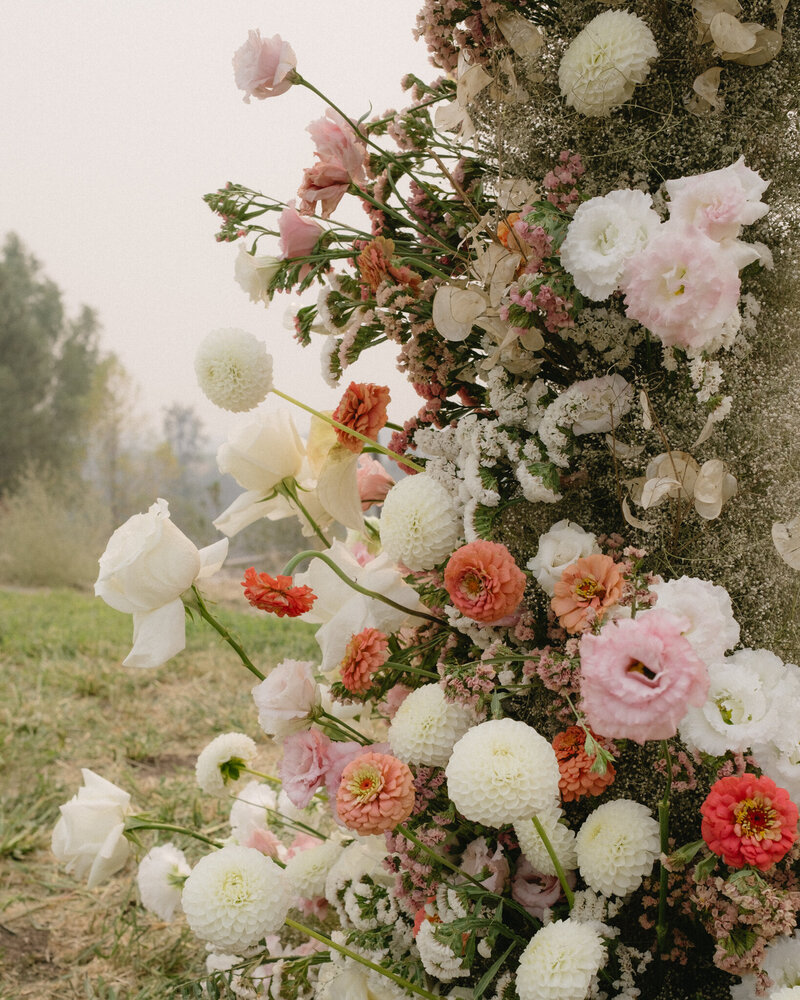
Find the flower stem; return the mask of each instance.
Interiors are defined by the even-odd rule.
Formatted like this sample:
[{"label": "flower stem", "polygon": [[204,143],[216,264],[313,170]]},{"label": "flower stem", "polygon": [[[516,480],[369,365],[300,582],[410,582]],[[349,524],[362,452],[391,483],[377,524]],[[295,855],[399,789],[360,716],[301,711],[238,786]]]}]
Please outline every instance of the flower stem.
[{"label": "flower stem", "polygon": [[333,723],[336,728],[345,735],[349,735],[362,745],[367,745],[371,742],[362,734],[342,720],[322,709],[318,709],[319,716]]},{"label": "flower stem", "polygon": [[398,603],[383,595],[363,587],[347,576],[327,554],[316,550],[306,550],[294,556],[285,566],[282,575],[291,576],[299,563],[307,559],[318,558],[325,562],[335,574],[357,592],[377,600],[409,615],[419,617],[440,625],[448,625],[445,621],[429,614],[409,608]]},{"label": "flower stem", "polygon": [[439,674],[396,661],[388,660],[383,665],[384,668],[392,668],[396,670],[439,681]]},{"label": "flower stem", "polygon": [[221,848],[223,844],[195,831],[178,825],[149,820],[145,817],[133,816],[125,823],[125,832],[148,829],[179,833],[191,837],[215,848]]},{"label": "flower stem", "polygon": [[558,857],[538,817],[534,816],[532,819],[533,824],[542,841],[555,869],[569,908],[571,910],[574,904],[574,895],[566,880],[566,875]]},{"label": "flower stem", "polygon": [[379,452],[388,456],[398,463],[413,469],[417,472],[424,472],[424,467],[404,456],[400,455],[381,445],[373,439],[368,437],[327,415],[273,387],[271,392],[328,423],[332,426],[353,436],[365,443],[370,445]]},{"label": "flower stem", "polygon": [[666,950],[668,932],[667,919],[667,908],[668,872],[663,859],[669,855],[669,829],[670,799],[672,780],[672,760],[668,740],[662,740],[662,747],[665,755],[666,771],[666,778],[664,794],[658,805],[658,812],[660,835],[660,848],[661,852],[658,912],[656,926],[657,944],[659,953],[663,954]]},{"label": "flower stem", "polygon": [[330,542],[324,534],[317,523],[300,500],[297,494],[297,485],[296,481],[283,480],[275,488],[276,493],[282,495],[292,503],[294,503],[302,514],[314,532],[326,547],[330,547]]},{"label": "flower stem", "polygon": [[245,667],[256,677],[263,682],[265,675],[254,665],[240,644],[231,635],[225,627],[212,616],[195,585],[191,588],[196,598],[197,609],[201,617],[211,625],[219,634],[234,650],[240,658]]},{"label": "flower stem", "polygon": [[409,991],[428,1000],[442,1000],[440,996],[414,984],[394,973],[369,960],[348,948],[335,942],[330,938],[288,917],[284,920],[286,925],[320,942],[399,985]]}]

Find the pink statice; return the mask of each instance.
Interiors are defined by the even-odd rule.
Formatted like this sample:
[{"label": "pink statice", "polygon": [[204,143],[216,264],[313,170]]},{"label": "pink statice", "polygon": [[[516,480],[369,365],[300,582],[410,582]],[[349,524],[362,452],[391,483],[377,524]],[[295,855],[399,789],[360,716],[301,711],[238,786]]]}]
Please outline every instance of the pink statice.
[{"label": "pink statice", "polygon": [[665,186],[670,199],[670,218],[698,229],[715,241],[738,238],[742,226],[752,224],[767,214],[770,206],[759,200],[771,182],[762,179],[758,173],[745,165],[743,156],[738,161],[724,168],[697,175],[669,180]]},{"label": "pink statice", "polygon": [[560,152],[557,166],[545,175],[543,182],[547,200],[558,208],[563,209],[580,200],[580,195],[577,185],[579,179],[586,171],[579,154],[572,154],[567,150]]},{"label": "pink statice", "polygon": [[646,327],[665,345],[696,350],[715,347],[726,323],[737,310],[740,287],[738,254],[714,241],[696,228],[672,222],[662,225],[641,252],[629,260],[620,285],[625,295],[626,314]]},{"label": "pink statice", "polygon": [[249,30],[247,41],[233,55],[233,64],[236,86],[245,92],[244,102],[249,103],[251,96],[260,100],[279,95],[287,91],[292,85],[291,74],[297,64],[297,59],[292,47],[277,34],[270,38],[261,39],[260,30]]},{"label": "pink statice", "polygon": [[672,737],[690,705],[699,706],[705,702],[709,685],[707,670],[682,632],[686,627],[686,620],[656,609],[630,619],[621,619],[610,622],[597,634],[584,634],[580,642],[582,707],[588,724],[596,733],[615,739],[632,739],[639,743]]},{"label": "pink statice", "polygon": [[[435,874],[429,853],[400,834],[386,832],[385,838],[388,855],[384,861],[386,869],[397,876],[393,892],[397,900],[405,905],[410,915],[425,905],[441,883]],[[447,831],[441,828],[416,827],[414,834],[425,847],[438,848],[447,838]]]},{"label": "pink statice", "polygon": [[290,735],[285,739],[283,746],[283,758],[278,766],[283,788],[291,802],[299,808],[306,808],[317,790],[325,783],[326,776],[332,764],[331,749],[331,740],[317,729],[311,729]]}]

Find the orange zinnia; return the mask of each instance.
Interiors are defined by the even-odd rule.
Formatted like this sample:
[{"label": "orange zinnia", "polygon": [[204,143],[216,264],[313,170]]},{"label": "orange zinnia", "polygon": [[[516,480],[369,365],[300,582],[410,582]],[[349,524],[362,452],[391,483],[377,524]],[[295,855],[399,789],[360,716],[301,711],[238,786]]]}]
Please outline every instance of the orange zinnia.
[{"label": "orange zinnia", "polygon": [[566,631],[572,634],[587,631],[595,621],[599,621],[608,609],[619,602],[623,591],[623,579],[612,557],[600,554],[593,554],[578,560],[563,571],[561,578],[554,586],[554,595],[551,600],[551,606],[561,625]]}]

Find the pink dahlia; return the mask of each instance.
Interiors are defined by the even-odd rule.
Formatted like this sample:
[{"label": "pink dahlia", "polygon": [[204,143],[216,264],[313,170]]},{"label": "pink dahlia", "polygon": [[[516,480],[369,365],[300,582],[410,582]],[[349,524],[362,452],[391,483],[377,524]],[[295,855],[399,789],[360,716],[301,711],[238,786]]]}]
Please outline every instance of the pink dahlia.
[{"label": "pink dahlia", "polygon": [[361,695],[370,689],[372,675],[385,664],[389,657],[387,636],[377,629],[368,627],[352,637],[346,648],[344,657],[340,663],[341,680],[344,687],[353,694]]},{"label": "pink dahlia", "polygon": [[612,738],[630,738],[641,744],[648,740],[665,739],[675,735],[679,723],[691,705],[699,707],[705,702],[709,685],[706,667],[682,632],[687,626],[686,619],[653,609],[634,618],[612,621],[596,635],[585,633],[580,643],[582,707],[589,725],[596,733]]},{"label": "pink dahlia", "polygon": [[485,623],[496,622],[515,612],[522,600],[526,584],[526,576],[518,567],[507,548],[500,543],[478,540],[458,548],[450,558],[445,569],[444,582],[450,598],[457,609],[471,619]]},{"label": "pink dahlia", "polygon": [[341,822],[347,827],[362,835],[377,834],[392,830],[410,816],[414,803],[415,796],[412,773],[407,765],[391,755],[372,752],[367,752],[353,760],[344,768],[336,798],[337,809]]},{"label": "pink dahlia", "polygon": [[615,562],[611,557],[600,554],[591,554],[569,565],[562,573],[561,578],[554,586],[551,606],[564,630],[574,634],[589,629],[595,621],[599,621],[608,609],[619,602],[623,591],[623,580]]},{"label": "pink dahlia", "polygon": [[715,782],[700,809],[703,817],[701,830],[702,836],[711,851],[719,856],[729,867],[740,868],[749,865],[765,871],[785,856],[797,838],[798,809],[786,790],[777,786],[770,778],[746,773],[739,776],[724,777]]}]

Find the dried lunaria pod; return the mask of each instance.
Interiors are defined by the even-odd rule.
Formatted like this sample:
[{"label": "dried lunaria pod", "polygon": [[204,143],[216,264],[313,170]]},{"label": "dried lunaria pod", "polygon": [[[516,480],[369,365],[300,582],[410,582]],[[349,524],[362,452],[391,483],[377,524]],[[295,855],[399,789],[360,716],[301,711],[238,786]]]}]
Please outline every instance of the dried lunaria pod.
[{"label": "dried lunaria pod", "polygon": [[720,111],[724,108],[724,97],[719,94],[719,90],[722,67],[712,67],[696,77],[692,86],[693,92],[691,96],[686,99],[686,106],[690,113],[697,115],[705,115]]},{"label": "dried lunaria pod", "polygon": [[[736,493],[737,481],[720,459],[711,459],[701,466],[690,454],[680,451],[659,454],[648,464],[645,475],[627,482],[633,502],[646,509],[660,505],[667,498],[692,502],[697,514],[708,521],[718,517],[724,504]],[[631,518],[629,507],[624,502],[623,511],[628,523],[645,530],[652,530],[654,526]]]},{"label": "dried lunaria pod", "polygon": [[520,15],[514,14],[504,14],[496,18],[496,24],[511,49],[520,57],[528,57],[536,55],[543,45],[544,35],[543,30]]},{"label": "dried lunaria pod", "polygon": [[775,547],[780,557],[793,569],[800,570],[800,514],[787,523],[773,523],[772,528],[772,536]]},{"label": "dried lunaria pod", "polygon": [[448,284],[438,287],[433,301],[432,318],[437,331],[449,342],[459,342],[465,340],[470,334],[477,319],[484,314],[489,304],[486,295],[480,291]]},{"label": "dried lunaria pod", "polygon": [[721,59],[749,66],[762,65],[772,60],[780,51],[782,44],[781,28],[786,4],[783,0],[775,0],[773,6],[777,21],[777,30],[768,29],[761,23],[740,21],[737,15],[741,13],[741,6],[737,0],[693,0],[693,6],[700,44],[710,44]]}]

